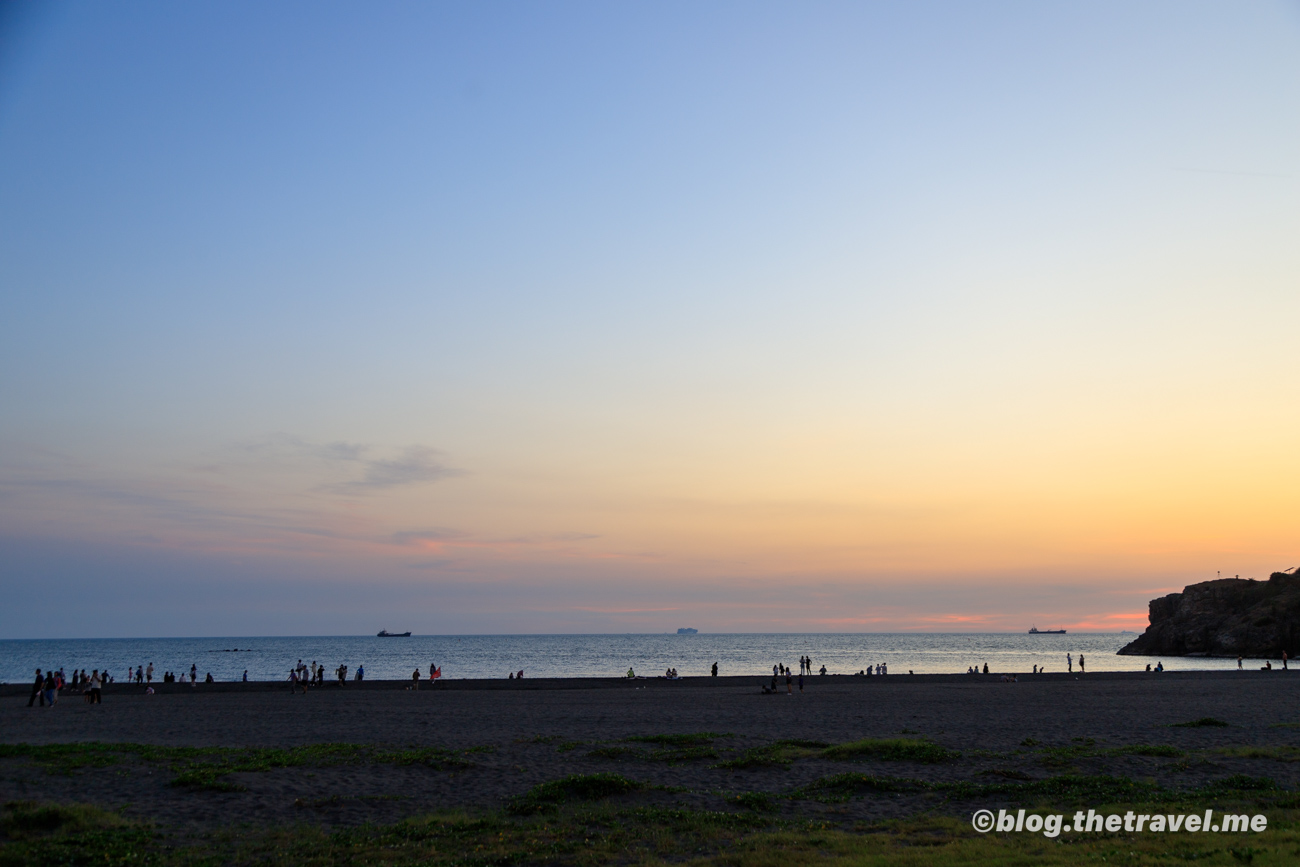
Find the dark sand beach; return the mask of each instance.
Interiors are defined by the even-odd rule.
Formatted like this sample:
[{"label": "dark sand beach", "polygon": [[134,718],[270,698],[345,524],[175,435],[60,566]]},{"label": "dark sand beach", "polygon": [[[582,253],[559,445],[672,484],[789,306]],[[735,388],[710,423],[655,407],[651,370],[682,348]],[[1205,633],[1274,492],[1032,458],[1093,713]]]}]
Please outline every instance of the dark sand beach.
[{"label": "dark sand beach", "polygon": [[[109,764],[56,772],[30,756],[8,754],[0,763],[0,799],[91,803],[177,830],[306,822],[331,827],[381,823],[446,809],[498,810],[537,785],[573,774],[615,773],[651,786],[628,797],[633,803],[740,811],[736,796],[747,791],[782,795],[844,772],[935,782],[1035,781],[1066,773],[1148,780],[1172,789],[1190,789],[1237,775],[1268,777],[1287,790],[1300,786],[1300,763],[1270,759],[1267,752],[1300,748],[1300,676],[1276,671],[1026,676],[1011,684],[990,676],[811,677],[803,694],[760,695],[761,679],[452,681],[410,692],[400,683],[334,684],[293,695],[286,684],[163,685],[151,697],[135,686],[112,685],[97,706],[65,693],[56,708],[27,708],[27,689],[9,685],[0,697],[0,736],[5,744],[143,744],[170,747],[304,747],[323,743],[400,748],[442,748],[448,762],[329,761],[226,774],[229,791],[171,785],[177,771],[156,758],[122,755]],[[818,816],[845,826],[930,811],[960,816],[991,798],[937,801],[928,792],[865,793],[834,804],[784,796],[771,808],[781,815]],[[790,747],[782,762],[736,762],[785,739],[836,745],[868,738],[924,741],[948,751],[943,761],[828,754],[819,746]],[[1176,726],[1208,716],[1228,726]],[[1261,748],[1257,757],[1230,754],[1239,747]]]}]

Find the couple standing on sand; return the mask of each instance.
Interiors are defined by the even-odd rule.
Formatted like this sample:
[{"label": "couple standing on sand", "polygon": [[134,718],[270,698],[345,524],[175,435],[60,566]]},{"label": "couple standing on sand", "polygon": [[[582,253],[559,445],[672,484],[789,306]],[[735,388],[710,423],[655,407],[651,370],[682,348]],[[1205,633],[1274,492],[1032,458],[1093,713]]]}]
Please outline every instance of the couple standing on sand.
[{"label": "couple standing on sand", "polygon": [[58,683],[53,670],[48,671],[43,676],[41,668],[37,668],[35,674],[31,696],[27,707],[31,707],[39,699],[41,708],[48,703],[52,708],[57,701]]},{"label": "couple standing on sand", "polygon": [[[1081,673],[1085,673],[1085,656],[1081,653],[1078,659],[1079,668]],[[1067,665],[1068,671],[1072,673],[1073,669],[1073,661],[1071,653],[1067,653]]]},{"label": "couple standing on sand", "polygon": [[[431,685],[441,676],[441,668],[431,663],[429,667],[429,678]],[[417,690],[421,677],[420,669],[414,669],[412,676],[412,689]]]}]

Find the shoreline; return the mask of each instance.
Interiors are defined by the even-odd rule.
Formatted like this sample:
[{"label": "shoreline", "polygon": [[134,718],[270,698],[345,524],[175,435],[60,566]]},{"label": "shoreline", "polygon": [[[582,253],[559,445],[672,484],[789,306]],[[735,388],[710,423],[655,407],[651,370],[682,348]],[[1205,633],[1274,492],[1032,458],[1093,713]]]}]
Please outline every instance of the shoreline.
[{"label": "shoreline", "polygon": [[[1239,670],[1194,670],[1154,672],[1136,671],[1050,672],[1038,674],[1017,672],[991,672],[987,674],[897,674],[862,676],[854,674],[805,675],[806,686],[859,684],[863,687],[909,684],[985,684],[1005,686],[1085,680],[1091,682],[1122,682],[1153,678],[1192,681],[1274,677],[1300,671],[1278,668],[1266,672],[1254,668]],[[575,677],[506,679],[444,678],[431,684],[427,679],[421,681],[418,692],[644,689],[684,689],[752,686],[755,690],[771,681],[771,674],[756,673],[751,675],[686,676],[673,680],[661,677]],[[157,695],[201,693],[255,693],[290,689],[290,681],[250,681],[231,682],[165,683],[156,681],[151,684]],[[387,691],[408,691],[412,682],[408,680],[376,680],[349,681],[342,688],[335,680],[308,687],[310,692]],[[147,684],[114,683],[103,687],[103,695],[143,695]],[[31,684],[0,684],[0,697],[30,695]],[[999,679],[1005,674],[1019,677],[1018,683],[1008,685]],[[59,693],[61,698],[81,695],[66,688]],[[784,677],[778,677],[778,686],[784,688]]]}]

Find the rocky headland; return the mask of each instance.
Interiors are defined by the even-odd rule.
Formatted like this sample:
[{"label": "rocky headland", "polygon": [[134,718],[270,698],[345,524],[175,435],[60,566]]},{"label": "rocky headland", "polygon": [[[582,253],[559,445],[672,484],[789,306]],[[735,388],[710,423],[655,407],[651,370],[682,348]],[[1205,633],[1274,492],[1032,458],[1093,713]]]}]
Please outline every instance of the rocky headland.
[{"label": "rocky headland", "polygon": [[1232,578],[1208,581],[1187,586],[1183,591],[1152,600],[1149,604],[1149,626],[1143,634],[1118,652],[1123,655],[1193,656],[1279,658],[1283,652],[1294,655],[1300,646],[1300,569],[1273,573],[1267,581]]}]

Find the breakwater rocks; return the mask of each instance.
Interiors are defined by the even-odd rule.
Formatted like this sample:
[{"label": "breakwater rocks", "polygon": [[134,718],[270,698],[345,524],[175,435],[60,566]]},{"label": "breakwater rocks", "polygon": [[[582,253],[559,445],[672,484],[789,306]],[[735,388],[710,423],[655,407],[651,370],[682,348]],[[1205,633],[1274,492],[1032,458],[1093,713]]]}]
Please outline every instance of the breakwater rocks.
[{"label": "breakwater rocks", "polygon": [[1183,591],[1152,600],[1149,604],[1150,625],[1143,634],[1117,652],[1122,655],[1196,656],[1278,658],[1284,651],[1293,656],[1300,646],[1300,573],[1290,571],[1272,573],[1268,581],[1241,579],[1220,579],[1186,586]]}]

